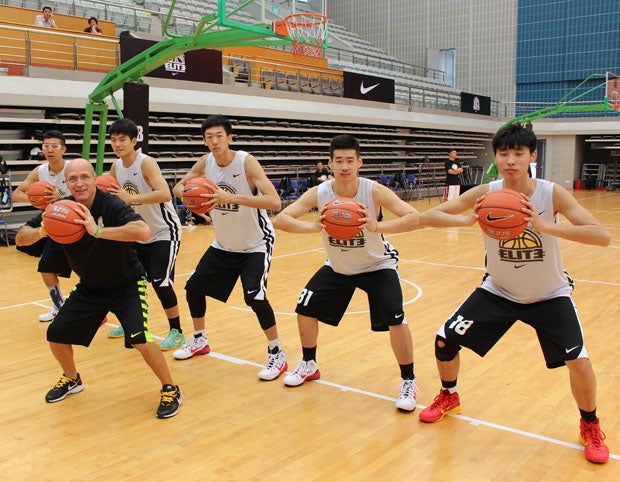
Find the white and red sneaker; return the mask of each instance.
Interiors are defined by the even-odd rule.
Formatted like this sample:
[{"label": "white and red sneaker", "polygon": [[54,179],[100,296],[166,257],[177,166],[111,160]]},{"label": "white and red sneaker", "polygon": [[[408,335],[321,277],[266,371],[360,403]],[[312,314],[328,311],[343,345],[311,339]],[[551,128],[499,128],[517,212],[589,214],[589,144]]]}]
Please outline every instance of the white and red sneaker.
[{"label": "white and red sneaker", "polygon": [[283,380],[284,384],[288,386],[298,386],[302,384],[306,381],[312,381],[320,378],[320,374],[317,363],[313,360],[307,361],[302,360],[294,372],[286,376]]},{"label": "white and red sneaker", "polygon": [[198,336],[200,337],[193,336],[188,343],[187,343],[181,348],[173,352],[173,357],[179,360],[186,359],[190,358],[196,355],[205,355],[209,353],[210,349],[207,338],[203,336]]},{"label": "white and red sneaker", "polygon": [[274,380],[279,377],[281,373],[285,372],[288,368],[285,353],[281,350],[276,353],[267,353],[267,362],[264,368],[258,372],[258,377],[263,380],[268,381]]}]

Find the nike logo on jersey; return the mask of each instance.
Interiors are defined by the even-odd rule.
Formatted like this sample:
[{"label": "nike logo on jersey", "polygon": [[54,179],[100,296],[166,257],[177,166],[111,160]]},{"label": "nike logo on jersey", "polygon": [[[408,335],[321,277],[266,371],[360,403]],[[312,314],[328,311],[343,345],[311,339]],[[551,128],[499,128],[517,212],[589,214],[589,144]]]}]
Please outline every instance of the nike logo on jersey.
[{"label": "nike logo on jersey", "polygon": [[360,85],[360,92],[363,96],[364,95],[376,88],[376,87],[380,85],[380,83],[375,84],[367,87],[364,86],[364,82],[362,81]]},{"label": "nike logo on jersey", "polygon": [[233,178],[237,177],[241,175],[241,173],[237,173],[239,174],[233,174]]},{"label": "nike logo on jersey", "polygon": [[578,345],[576,346],[575,346],[569,349],[570,348],[566,348],[565,350],[566,354],[570,353],[571,352],[579,347],[579,345]]},{"label": "nike logo on jersey", "polygon": [[513,217],[514,217],[514,215],[500,216],[496,217],[489,213],[488,215],[487,213],[486,220],[489,222],[494,222],[509,219]]}]

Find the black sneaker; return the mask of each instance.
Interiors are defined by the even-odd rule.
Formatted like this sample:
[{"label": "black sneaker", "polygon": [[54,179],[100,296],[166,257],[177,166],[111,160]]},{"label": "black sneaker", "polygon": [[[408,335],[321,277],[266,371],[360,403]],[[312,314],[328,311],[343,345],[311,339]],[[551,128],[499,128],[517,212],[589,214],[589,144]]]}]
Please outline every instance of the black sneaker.
[{"label": "black sneaker", "polygon": [[179,387],[174,385],[164,385],[161,391],[161,401],[156,414],[157,418],[169,418],[176,415],[182,402],[180,391]]},{"label": "black sneaker", "polygon": [[84,388],[79,373],[76,380],[67,377],[63,374],[54,387],[46,394],[45,398],[46,402],[51,403],[63,400],[68,394],[81,392]]}]

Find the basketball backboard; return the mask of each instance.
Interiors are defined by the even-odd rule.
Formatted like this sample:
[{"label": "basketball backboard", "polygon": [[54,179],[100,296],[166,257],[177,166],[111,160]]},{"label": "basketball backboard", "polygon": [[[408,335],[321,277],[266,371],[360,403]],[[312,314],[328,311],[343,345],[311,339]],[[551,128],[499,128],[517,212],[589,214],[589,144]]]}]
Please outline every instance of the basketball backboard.
[{"label": "basketball backboard", "polygon": [[617,110],[616,111],[620,109],[620,76],[610,72],[606,72],[606,77],[605,104],[609,109]]}]

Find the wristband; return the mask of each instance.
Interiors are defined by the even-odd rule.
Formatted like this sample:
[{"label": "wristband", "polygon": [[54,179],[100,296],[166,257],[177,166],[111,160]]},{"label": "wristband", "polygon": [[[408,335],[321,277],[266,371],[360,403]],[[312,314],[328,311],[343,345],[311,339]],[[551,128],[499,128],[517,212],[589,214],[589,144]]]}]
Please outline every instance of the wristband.
[{"label": "wristband", "polygon": [[43,233],[43,227],[39,227],[39,230],[38,231],[40,236],[43,237],[47,237],[47,235]]},{"label": "wristband", "polygon": [[103,228],[103,226],[99,225],[93,235],[96,239],[97,238],[100,232]]}]

